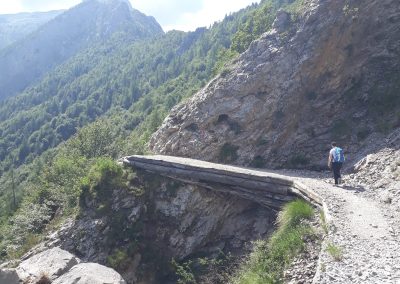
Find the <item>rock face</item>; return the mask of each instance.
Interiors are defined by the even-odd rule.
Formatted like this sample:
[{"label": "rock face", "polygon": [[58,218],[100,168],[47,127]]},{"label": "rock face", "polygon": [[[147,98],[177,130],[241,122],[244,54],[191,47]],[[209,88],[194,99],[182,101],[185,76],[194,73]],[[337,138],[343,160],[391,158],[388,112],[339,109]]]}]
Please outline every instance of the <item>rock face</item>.
[{"label": "rock face", "polygon": [[[173,259],[177,261],[195,260],[200,257],[215,257],[222,253],[238,258],[250,249],[250,242],[267,236],[273,229],[273,223],[276,217],[274,211],[247,200],[227,194],[215,192],[207,189],[151,174],[139,171],[131,183],[131,189],[114,191],[109,199],[110,203],[106,204],[95,199],[85,198],[80,219],[76,221],[68,228],[58,233],[59,245],[77,255],[84,261],[97,262],[115,268],[128,283],[176,283],[175,272],[171,263]],[[108,212],[103,212],[105,207],[110,208]]]},{"label": "rock face", "polygon": [[64,283],[97,284],[110,283],[121,284],[125,282],[121,276],[117,272],[110,268],[94,263],[80,263],[79,259],[70,253],[57,247],[43,251],[23,261],[14,269],[0,269],[0,284],[39,283]]},{"label": "rock face", "polygon": [[21,279],[33,281],[39,279],[44,274],[51,280],[53,280],[71,269],[72,267],[81,261],[68,252],[63,250],[59,248],[52,248],[31,257],[24,261],[18,266],[16,270],[18,274]]},{"label": "rock face", "polygon": [[367,189],[364,194],[374,200],[377,200],[393,212],[400,212],[400,135],[400,128],[390,134],[387,139],[380,144],[376,145],[372,145],[374,151],[370,150],[370,154],[367,155],[359,160],[354,166],[353,170],[348,176],[346,183],[351,186],[364,190]]},{"label": "rock face", "polygon": [[100,284],[109,283],[118,284],[122,284],[126,283],[120,275],[114,270],[95,263],[82,263],[75,266],[67,273],[63,275],[54,281],[53,284],[64,284],[68,283],[83,284]]},{"label": "rock face", "polygon": [[20,279],[21,280],[17,273],[14,269],[0,269],[0,284],[16,284],[20,283]]},{"label": "rock face", "polygon": [[303,14],[291,17],[298,20],[288,23],[287,15],[282,12],[274,24],[275,28],[250,45],[249,49],[237,59],[228,71],[224,72],[188,101],[176,107],[166,119],[161,127],[152,137],[150,147],[155,153],[195,158],[204,160],[260,167],[307,167],[317,169],[324,168],[330,141],[336,140],[344,147],[349,159],[363,146],[363,140],[372,133],[399,126],[395,108],[400,105],[399,85],[400,71],[400,7],[397,0],[368,0],[363,2],[342,0],[334,1],[306,1]]}]

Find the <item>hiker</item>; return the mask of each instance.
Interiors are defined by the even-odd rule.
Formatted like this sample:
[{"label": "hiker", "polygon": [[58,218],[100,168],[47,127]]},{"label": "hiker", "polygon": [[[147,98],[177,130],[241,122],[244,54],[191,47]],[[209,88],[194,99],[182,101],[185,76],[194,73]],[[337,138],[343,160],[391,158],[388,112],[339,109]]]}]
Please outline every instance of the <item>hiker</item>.
[{"label": "hiker", "polygon": [[331,144],[332,148],[329,153],[328,164],[329,167],[333,172],[335,183],[335,185],[339,185],[341,182],[341,170],[343,163],[345,160],[343,152],[343,151],[344,150],[337,146],[336,142],[332,142]]}]

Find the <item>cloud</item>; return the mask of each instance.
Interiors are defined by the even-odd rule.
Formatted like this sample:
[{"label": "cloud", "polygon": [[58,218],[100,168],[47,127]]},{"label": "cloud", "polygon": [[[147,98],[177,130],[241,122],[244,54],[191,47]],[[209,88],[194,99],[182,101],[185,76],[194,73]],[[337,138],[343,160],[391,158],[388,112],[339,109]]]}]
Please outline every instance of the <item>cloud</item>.
[{"label": "cloud", "polygon": [[162,1],[158,0],[130,0],[133,7],[148,15],[154,16],[157,20],[162,26],[170,25],[174,24],[181,15],[185,13],[195,13],[203,8],[203,1],[201,0],[194,1],[182,0],[167,0]]},{"label": "cloud", "polygon": [[225,15],[239,10],[251,4],[257,2],[257,3],[261,1],[257,0],[233,0],[227,1],[203,0],[202,7],[200,10],[193,12],[185,12],[178,16],[174,23],[163,26],[166,31],[174,29],[189,31],[195,30],[198,27],[209,26],[215,22],[223,19]]},{"label": "cloud", "polygon": [[26,11],[45,11],[62,9],[66,9],[78,4],[82,1],[80,0],[56,0],[58,1],[50,0],[19,0],[19,1],[21,5],[24,9]]},{"label": "cloud", "polygon": [[23,8],[19,2],[20,1],[0,1],[0,14],[10,14],[17,13],[23,10]]},{"label": "cloud", "polygon": [[0,0],[0,14],[8,14],[24,12],[48,11],[52,10],[67,9],[80,3],[81,0],[36,0]]}]

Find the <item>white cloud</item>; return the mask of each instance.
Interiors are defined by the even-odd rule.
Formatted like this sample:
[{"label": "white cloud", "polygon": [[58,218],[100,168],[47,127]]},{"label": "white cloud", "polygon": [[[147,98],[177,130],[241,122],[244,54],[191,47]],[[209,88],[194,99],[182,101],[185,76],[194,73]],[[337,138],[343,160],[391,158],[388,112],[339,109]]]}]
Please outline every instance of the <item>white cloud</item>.
[{"label": "white cloud", "polygon": [[76,5],[80,3],[83,0],[56,0],[58,1],[52,0],[0,0],[0,14],[10,14],[24,12],[48,11],[52,10],[67,9]]},{"label": "white cloud", "polygon": [[258,0],[231,0],[227,1],[203,0],[203,4],[202,8],[198,11],[194,12],[189,12],[181,14],[174,23],[166,26],[164,28],[166,31],[174,29],[182,30],[187,31],[193,31],[198,27],[209,26],[215,22],[223,19],[225,15],[239,10],[251,4],[257,2],[261,2]]},{"label": "white cloud", "polygon": [[17,13],[23,10],[23,8],[19,1],[0,1],[0,14],[10,14]]},{"label": "white cloud", "polygon": [[47,11],[52,10],[67,9],[80,3],[82,1],[80,0],[28,0],[18,0],[21,4],[25,11]]}]

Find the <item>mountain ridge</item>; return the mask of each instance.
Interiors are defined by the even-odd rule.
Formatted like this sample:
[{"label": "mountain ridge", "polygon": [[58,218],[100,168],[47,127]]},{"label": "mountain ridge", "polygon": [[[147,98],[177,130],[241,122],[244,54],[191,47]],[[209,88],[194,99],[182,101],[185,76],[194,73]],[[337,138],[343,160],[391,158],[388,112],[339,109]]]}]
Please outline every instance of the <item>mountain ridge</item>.
[{"label": "mountain ridge", "polygon": [[0,14],[0,50],[1,50],[11,45],[17,41],[22,39],[31,33],[44,24],[63,12],[65,10],[54,10],[56,11],[40,12],[25,12],[14,14]]},{"label": "mountain ridge", "polygon": [[0,52],[0,63],[2,67],[0,71],[0,99],[14,95],[41,78],[48,72],[81,50],[91,45],[108,39],[116,32],[125,32],[127,37],[136,40],[157,35],[163,33],[161,26],[157,23],[153,17],[148,17],[133,8],[124,1],[113,1],[109,4],[93,0],[83,2],[52,19],[26,38],[13,44],[13,46]]}]

